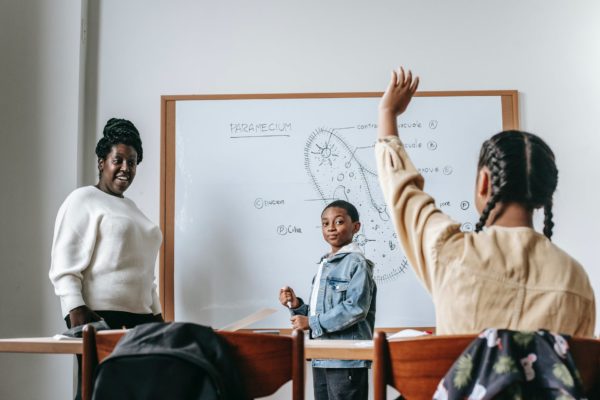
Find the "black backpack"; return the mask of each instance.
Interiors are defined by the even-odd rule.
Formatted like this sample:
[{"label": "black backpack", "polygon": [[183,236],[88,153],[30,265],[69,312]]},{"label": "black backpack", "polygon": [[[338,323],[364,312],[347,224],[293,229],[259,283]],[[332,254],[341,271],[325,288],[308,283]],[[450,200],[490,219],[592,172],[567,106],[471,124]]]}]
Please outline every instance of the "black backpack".
[{"label": "black backpack", "polygon": [[196,400],[203,399],[236,400],[244,398],[240,377],[231,357],[226,343],[211,328],[191,323],[151,323],[138,326],[125,334],[113,351],[97,368],[92,400],[114,400],[161,399]]}]

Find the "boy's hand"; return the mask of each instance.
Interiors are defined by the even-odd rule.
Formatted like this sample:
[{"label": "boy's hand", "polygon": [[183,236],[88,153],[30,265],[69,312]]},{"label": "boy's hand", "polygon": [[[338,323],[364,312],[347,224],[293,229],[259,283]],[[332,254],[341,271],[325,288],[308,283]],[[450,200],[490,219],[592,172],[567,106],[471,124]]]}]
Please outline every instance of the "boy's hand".
[{"label": "boy's hand", "polygon": [[381,112],[387,111],[391,112],[396,116],[403,113],[406,109],[418,87],[419,81],[418,77],[413,78],[412,73],[410,69],[406,75],[402,66],[396,71],[392,71],[392,74],[390,82],[380,102],[379,107]]},{"label": "boy's hand", "polygon": [[281,287],[279,294],[279,300],[281,304],[291,309],[292,308],[296,308],[300,306],[299,302],[292,288],[286,286],[282,288]]},{"label": "boy's hand", "polygon": [[385,92],[380,101],[379,108],[379,137],[383,137],[393,135],[397,135],[397,123],[396,118],[405,111],[418,87],[419,81],[418,76],[413,79],[412,72],[409,70],[407,75],[401,66],[397,71],[393,71],[390,82]]},{"label": "boy's hand", "polygon": [[296,315],[291,318],[292,326],[295,329],[308,330],[309,328],[309,320],[307,316],[300,315]]}]

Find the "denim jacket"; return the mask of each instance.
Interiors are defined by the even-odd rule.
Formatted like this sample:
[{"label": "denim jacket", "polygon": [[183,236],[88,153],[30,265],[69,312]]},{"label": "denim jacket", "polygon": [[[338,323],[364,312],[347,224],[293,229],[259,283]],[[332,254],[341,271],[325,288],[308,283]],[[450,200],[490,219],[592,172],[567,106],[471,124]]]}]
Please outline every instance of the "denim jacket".
[{"label": "denim jacket", "polygon": [[[298,308],[290,310],[293,315],[302,315],[309,316],[309,323],[312,339],[335,340],[369,340],[373,338],[376,304],[376,286],[373,277],[373,263],[365,258],[356,242],[343,247],[343,248],[330,258],[322,257],[323,267],[319,285],[316,307],[316,315],[311,315],[309,305],[299,298],[301,304]],[[312,360],[312,367],[335,368],[353,368],[370,367],[371,362],[364,360]],[[315,286],[313,280],[313,291]]]}]

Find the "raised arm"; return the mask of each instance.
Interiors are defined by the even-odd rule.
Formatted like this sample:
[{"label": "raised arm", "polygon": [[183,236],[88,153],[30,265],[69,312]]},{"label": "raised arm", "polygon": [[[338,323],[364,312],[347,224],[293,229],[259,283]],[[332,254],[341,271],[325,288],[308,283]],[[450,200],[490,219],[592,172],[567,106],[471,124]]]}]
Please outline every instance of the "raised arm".
[{"label": "raised arm", "polygon": [[438,275],[436,251],[443,241],[450,235],[459,231],[459,225],[437,209],[433,198],[423,191],[424,179],[410,159],[398,135],[397,117],[405,111],[418,87],[419,79],[413,76],[411,72],[405,73],[402,67],[397,71],[393,71],[390,82],[379,104],[379,123],[378,127],[379,139],[375,147],[379,182],[386,202],[387,209],[394,224],[398,239],[410,264],[428,290],[432,291]]},{"label": "raised arm", "polygon": [[397,71],[392,71],[390,82],[383,96],[380,101],[379,108],[379,122],[378,129],[379,137],[383,138],[387,136],[398,136],[397,120],[397,116],[401,114],[405,111],[417,89],[419,84],[419,77],[413,77],[410,69],[406,75],[404,70],[401,66]]}]

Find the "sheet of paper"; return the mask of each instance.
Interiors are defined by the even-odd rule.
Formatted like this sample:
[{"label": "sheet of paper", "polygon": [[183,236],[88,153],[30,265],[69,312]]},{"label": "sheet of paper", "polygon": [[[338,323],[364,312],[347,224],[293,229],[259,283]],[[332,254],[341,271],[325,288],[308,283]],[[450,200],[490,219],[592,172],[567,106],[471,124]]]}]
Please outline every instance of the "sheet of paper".
[{"label": "sheet of paper", "polygon": [[226,326],[219,329],[222,331],[236,331],[244,328],[253,324],[254,323],[264,319],[278,311],[272,308],[264,308],[252,314]]},{"label": "sheet of paper", "polygon": [[77,338],[72,336],[69,336],[61,334],[57,334],[51,337],[54,340],[81,340],[81,338]]},{"label": "sheet of paper", "polygon": [[428,332],[412,329],[405,329],[400,331],[389,336],[388,335],[388,339],[400,338],[421,336],[430,334]]}]

